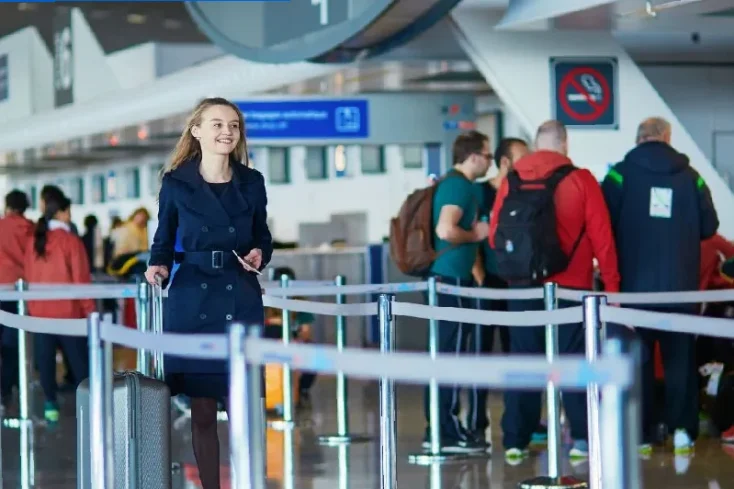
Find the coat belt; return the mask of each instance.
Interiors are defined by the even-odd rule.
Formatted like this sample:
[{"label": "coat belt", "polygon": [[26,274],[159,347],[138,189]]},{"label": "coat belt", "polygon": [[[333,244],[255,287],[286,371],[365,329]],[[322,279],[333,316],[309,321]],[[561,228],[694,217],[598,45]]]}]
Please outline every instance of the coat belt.
[{"label": "coat belt", "polygon": [[220,269],[236,267],[240,267],[239,263],[232,251],[220,251],[215,251],[179,252],[174,253],[174,258],[177,263],[182,263],[194,265],[206,269]]}]

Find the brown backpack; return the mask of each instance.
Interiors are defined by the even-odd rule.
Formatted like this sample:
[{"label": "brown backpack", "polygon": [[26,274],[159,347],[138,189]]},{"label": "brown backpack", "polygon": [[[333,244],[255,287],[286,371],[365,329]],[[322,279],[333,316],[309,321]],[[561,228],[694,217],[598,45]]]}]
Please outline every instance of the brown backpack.
[{"label": "brown backpack", "polygon": [[415,191],[409,195],[402,205],[397,216],[391,219],[389,236],[390,256],[400,271],[408,276],[425,277],[429,275],[430,267],[438,256],[449,249],[437,253],[434,247],[433,200],[438,186],[451,172],[433,185]]}]

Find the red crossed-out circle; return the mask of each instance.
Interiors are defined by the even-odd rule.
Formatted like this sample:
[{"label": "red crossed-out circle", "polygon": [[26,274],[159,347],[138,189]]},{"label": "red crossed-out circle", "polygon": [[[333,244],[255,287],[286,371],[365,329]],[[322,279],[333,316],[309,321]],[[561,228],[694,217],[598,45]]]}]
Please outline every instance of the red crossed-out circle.
[{"label": "red crossed-out circle", "polygon": [[[562,78],[559,86],[557,95],[560,101],[562,107],[568,116],[580,122],[593,122],[603,116],[603,115],[610,105],[611,97],[610,89],[607,81],[598,70],[587,67],[579,67],[571,70]],[[585,97],[587,103],[591,106],[592,110],[590,113],[580,113],[574,109],[568,101],[567,92],[570,86]],[[590,75],[599,83],[602,89],[602,98],[601,102],[594,100],[591,95],[581,84],[576,78],[582,75]]]}]

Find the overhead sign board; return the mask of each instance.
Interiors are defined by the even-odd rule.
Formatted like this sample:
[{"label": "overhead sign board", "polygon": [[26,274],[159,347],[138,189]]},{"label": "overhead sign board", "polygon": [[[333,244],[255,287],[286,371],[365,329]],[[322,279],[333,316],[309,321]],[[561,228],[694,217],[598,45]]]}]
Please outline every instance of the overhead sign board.
[{"label": "overhead sign board", "polygon": [[369,102],[364,99],[346,99],[342,100],[296,100],[236,102],[245,117],[247,139],[333,139],[337,140],[352,139],[364,139],[369,137]]},{"label": "overhead sign board", "polygon": [[9,97],[9,78],[8,57],[7,53],[0,55],[0,102],[6,101]]},{"label": "overhead sign board", "polygon": [[550,58],[551,72],[552,108],[553,118],[563,122],[568,128],[616,129],[619,127],[618,116],[617,77],[618,62],[616,58]]},{"label": "overhead sign board", "polygon": [[183,3],[199,29],[217,45],[230,53],[247,60],[266,63],[281,63],[296,62],[318,58],[359,34],[395,4],[398,0],[305,0],[227,2],[193,1]]}]

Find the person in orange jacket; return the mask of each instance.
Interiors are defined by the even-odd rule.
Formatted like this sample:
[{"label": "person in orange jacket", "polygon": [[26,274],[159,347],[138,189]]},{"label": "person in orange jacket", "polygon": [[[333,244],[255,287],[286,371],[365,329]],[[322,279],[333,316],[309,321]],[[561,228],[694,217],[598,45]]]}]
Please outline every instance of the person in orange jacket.
[{"label": "person in orange jacket", "polygon": [[[28,219],[24,215],[29,206],[29,200],[26,194],[19,190],[13,190],[5,196],[5,215],[0,221],[0,277],[0,284],[13,284],[19,279],[23,277],[23,272],[25,248],[33,230],[33,223]],[[12,396],[13,387],[18,386],[18,337],[17,330],[0,326],[0,336],[2,343],[2,373],[0,382],[1,400],[3,408],[7,409]],[[16,301],[0,303],[0,310],[14,314],[18,314],[18,305]]]},{"label": "person in orange jacket", "polygon": [[[91,275],[90,266],[82,240],[72,233],[70,225],[70,201],[65,195],[54,195],[47,198],[43,216],[39,219],[29,245],[26,249],[24,267],[25,278],[31,283],[56,284],[91,284]],[[57,422],[59,417],[58,405],[56,399],[56,349],[58,344],[68,358],[74,379],[83,379],[88,377],[88,358],[86,338],[47,334],[39,334],[34,337],[41,383],[46,399],[44,415],[49,424]],[[96,309],[92,299],[79,300],[28,301],[28,311],[31,316],[46,318],[71,319],[83,319]]]}]

